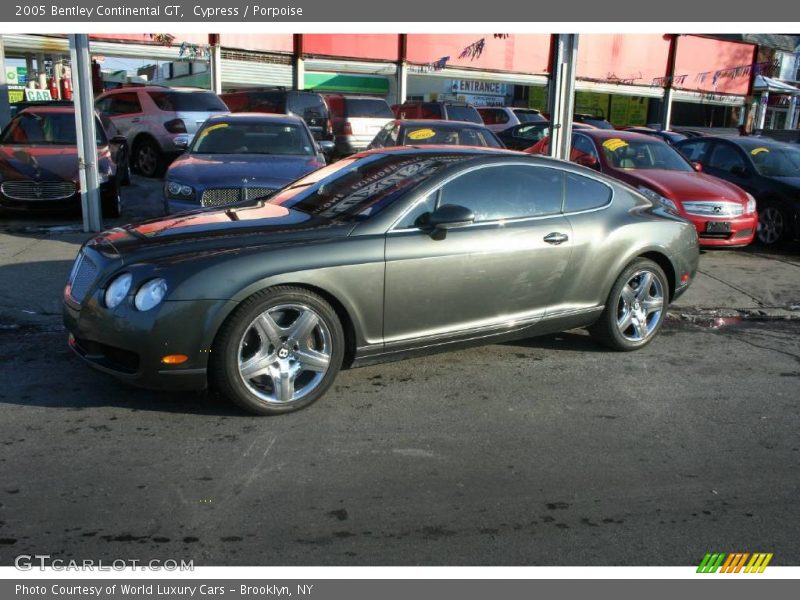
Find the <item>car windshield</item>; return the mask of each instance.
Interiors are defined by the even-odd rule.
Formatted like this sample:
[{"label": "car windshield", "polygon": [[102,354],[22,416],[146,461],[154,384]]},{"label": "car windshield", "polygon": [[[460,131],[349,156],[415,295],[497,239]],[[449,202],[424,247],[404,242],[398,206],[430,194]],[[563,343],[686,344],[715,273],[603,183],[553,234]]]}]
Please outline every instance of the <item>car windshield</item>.
[{"label": "car windshield", "polygon": [[481,124],[483,121],[480,115],[474,107],[461,105],[447,105],[447,112],[448,120],[457,121],[463,121]]},{"label": "car windshield", "polygon": [[216,122],[203,127],[195,137],[190,150],[192,154],[258,154],[281,155],[315,155],[315,150],[313,142],[299,125],[280,123],[248,122],[237,123],[229,122]]},{"label": "car windshield", "polygon": [[210,91],[192,92],[164,91],[149,92],[150,97],[159,109],[164,111],[189,112],[227,112],[228,108],[217,95]]},{"label": "car windshield", "polygon": [[440,125],[426,126],[404,127],[402,131],[400,145],[457,145],[498,148],[502,147],[491,132],[487,129],[471,127],[460,127],[456,125]]},{"label": "car windshield", "polygon": [[295,209],[306,213],[331,219],[350,221],[364,220],[376,214],[448,165],[471,158],[470,154],[441,154],[410,155],[406,154],[373,155],[357,159],[347,158],[314,172],[283,189],[269,199],[269,203]]},{"label": "car windshield", "polygon": [[758,173],[763,176],[768,177],[796,177],[800,176],[800,150],[792,147],[780,146],[760,146],[754,148],[749,151],[752,161]]},{"label": "car windshield", "polygon": [[[74,113],[69,112],[51,113],[24,111],[15,117],[6,128],[0,137],[1,144],[27,145],[50,144],[77,146],[77,133]],[[96,141],[98,145],[107,143],[106,137],[97,119],[95,125]]]},{"label": "car windshield", "polygon": [[615,137],[602,140],[600,146],[607,162],[611,167],[624,170],[653,169],[693,172],[692,167],[679,153],[664,142],[654,140],[650,141],[634,139],[623,139]]},{"label": "car windshield", "polygon": [[353,118],[380,118],[393,119],[394,115],[386,101],[381,99],[367,98],[347,98],[345,104],[346,116]]},{"label": "car windshield", "polygon": [[521,123],[534,122],[545,122],[546,120],[539,112],[531,110],[519,109],[515,109],[514,113],[517,117]]}]

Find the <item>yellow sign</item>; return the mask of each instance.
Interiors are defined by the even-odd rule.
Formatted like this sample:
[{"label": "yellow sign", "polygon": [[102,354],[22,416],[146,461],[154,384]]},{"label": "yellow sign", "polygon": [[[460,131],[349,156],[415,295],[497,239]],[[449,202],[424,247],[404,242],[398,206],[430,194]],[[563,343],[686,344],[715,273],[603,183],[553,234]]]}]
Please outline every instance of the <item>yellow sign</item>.
[{"label": "yellow sign", "polygon": [[228,127],[228,123],[220,123],[206,128],[201,132],[200,137],[203,138],[209,134],[212,131]]},{"label": "yellow sign", "polygon": [[765,152],[769,153],[769,150],[765,147],[758,147],[751,150],[751,155],[755,155],[754,156],[763,152]]},{"label": "yellow sign", "polygon": [[425,129],[421,129],[410,132],[407,136],[408,139],[415,140],[422,140],[431,138],[435,136],[436,132],[431,129],[427,128]]},{"label": "yellow sign", "polygon": [[627,142],[619,138],[612,138],[603,142],[602,146],[609,151],[614,152],[620,149],[628,146]]}]

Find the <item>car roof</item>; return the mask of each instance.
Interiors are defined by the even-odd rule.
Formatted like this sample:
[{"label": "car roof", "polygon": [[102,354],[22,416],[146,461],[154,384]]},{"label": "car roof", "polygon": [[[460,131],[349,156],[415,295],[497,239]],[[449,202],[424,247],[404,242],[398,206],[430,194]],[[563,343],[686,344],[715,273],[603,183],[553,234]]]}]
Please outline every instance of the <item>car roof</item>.
[{"label": "car roof", "polygon": [[125,86],[105,91],[106,94],[111,93],[136,91],[140,90],[148,92],[151,91],[174,92],[187,93],[210,92],[210,90],[199,88],[183,86],[169,87],[171,86],[149,85],[145,85],[141,86]]},{"label": "car roof", "polygon": [[292,115],[288,115],[276,113],[242,112],[240,113],[225,113],[212,115],[206,120],[209,122],[235,122],[262,123],[264,122],[282,124],[297,124],[304,123],[302,118]]},{"label": "car roof", "polygon": [[716,135],[718,136],[703,136],[702,141],[710,140],[708,141],[725,140],[731,142],[745,149],[750,149],[758,147],[784,147],[797,148],[797,144],[790,144],[767,137],[757,136],[733,136],[729,137]]},{"label": "car roof", "polygon": [[395,119],[394,122],[410,127],[426,127],[439,126],[451,128],[456,127],[482,129],[487,129],[484,124],[477,123],[466,121],[459,121],[436,119]]},{"label": "car roof", "polygon": [[27,106],[16,114],[21,114],[31,112],[41,113],[74,114],[74,107],[68,106],[61,106],[44,105],[40,106]]},{"label": "car roof", "polygon": [[452,154],[479,155],[487,155],[491,156],[506,155],[518,157],[531,156],[521,152],[500,148],[478,147],[454,145],[435,145],[413,146],[396,146],[384,148],[379,148],[362,152],[351,157],[358,157],[379,154],[397,154],[418,155],[448,153]]}]

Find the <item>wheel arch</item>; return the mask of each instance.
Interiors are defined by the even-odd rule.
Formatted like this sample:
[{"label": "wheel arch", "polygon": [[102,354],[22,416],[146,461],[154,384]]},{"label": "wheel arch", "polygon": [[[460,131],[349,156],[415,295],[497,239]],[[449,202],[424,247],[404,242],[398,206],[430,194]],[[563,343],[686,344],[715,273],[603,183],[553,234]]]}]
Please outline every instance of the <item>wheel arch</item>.
[{"label": "wheel arch", "polygon": [[653,250],[640,253],[636,258],[645,258],[650,260],[657,264],[664,272],[667,277],[669,292],[669,301],[671,302],[674,296],[675,290],[677,286],[675,268],[672,262],[666,254]]},{"label": "wheel arch", "polygon": [[204,348],[211,349],[221,330],[244,300],[258,293],[276,287],[293,287],[311,292],[319,296],[331,305],[340,320],[345,337],[345,349],[341,368],[347,368],[352,364],[355,357],[357,346],[357,339],[355,321],[343,302],[333,293],[318,286],[303,282],[288,280],[283,281],[273,282],[255,289],[247,288],[247,292],[241,294],[236,299],[227,303],[224,309],[217,314],[205,335]]}]

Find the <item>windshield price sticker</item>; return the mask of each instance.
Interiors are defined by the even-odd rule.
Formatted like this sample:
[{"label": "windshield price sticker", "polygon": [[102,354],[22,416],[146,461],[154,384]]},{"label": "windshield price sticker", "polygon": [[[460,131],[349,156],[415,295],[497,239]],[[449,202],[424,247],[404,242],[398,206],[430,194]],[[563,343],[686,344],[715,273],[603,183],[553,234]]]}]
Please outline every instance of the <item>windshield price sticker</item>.
[{"label": "windshield price sticker", "polygon": [[765,147],[758,147],[751,150],[751,155],[755,156],[763,152],[769,153],[769,149]]},{"label": "windshield price sticker", "polygon": [[422,140],[431,138],[436,135],[435,131],[429,128],[417,130],[411,132],[407,135],[408,139],[415,140]]},{"label": "windshield price sticker", "polygon": [[628,143],[621,139],[617,138],[613,138],[607,140],[603,142],[602,146],[609,151],[614,152],[620,149],[628,146]]}]

